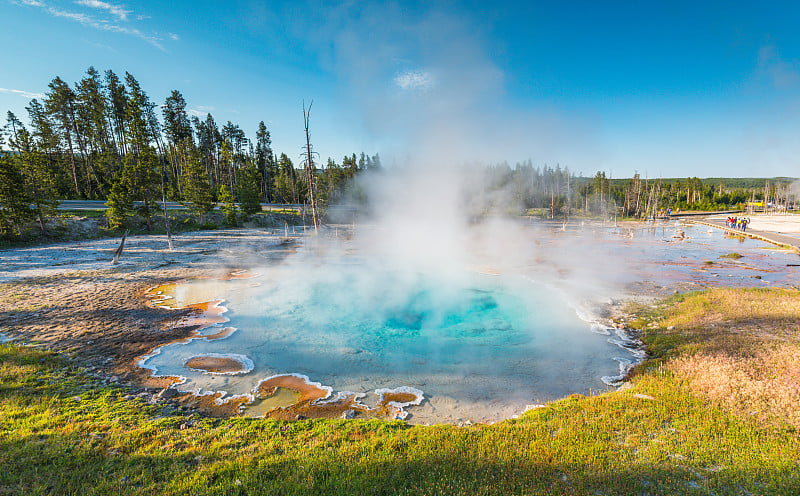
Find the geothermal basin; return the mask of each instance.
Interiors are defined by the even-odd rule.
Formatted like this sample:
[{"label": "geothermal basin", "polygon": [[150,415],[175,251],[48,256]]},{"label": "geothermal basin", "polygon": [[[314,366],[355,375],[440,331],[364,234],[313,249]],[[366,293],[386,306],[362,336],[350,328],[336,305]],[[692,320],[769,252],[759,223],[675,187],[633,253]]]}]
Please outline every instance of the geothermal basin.
[{"label": "geothermal basin", "polygon": [[[628,230],[608,227],[568,232],[545,228],[526,228],[525,251],[509,257],[479,255],[432,266],[406,264],[339,238],[322,243],[310,240],[279,265],[249,268],[249,274],[226,280],[195,279],[153,290],[153,304],[177,308],[195,304],[206,322],[196,337],[157,348],[139,362],[156,375],[180,378],[174,388],[199,394],[222,393],[222,400],[247,398],[240,412],[247,416],[260,416],[276,408],[287,408],[304,397],[317,404],[340,402],[352,416],[385,409],[388,398],[394,398],[397,407],[388,411],[389,416],[406,417],[412,423],[490,422],[510,418],[535,405],[576,393],[602,392],[618,382],[620,371],[643,356],[624,335],[597,323],[592,298],[603,300],[644,279],[665,285],[678,280],[701,286],[708,282],[755,285],[784,283],[779,267],[793,255],[763,250],[763,243],[747,243],[698,227],[686,227],[682,239],[676,239],[673,224],[657,228]],[[718,259],[733,249],[744,254],[743,262]]]}]

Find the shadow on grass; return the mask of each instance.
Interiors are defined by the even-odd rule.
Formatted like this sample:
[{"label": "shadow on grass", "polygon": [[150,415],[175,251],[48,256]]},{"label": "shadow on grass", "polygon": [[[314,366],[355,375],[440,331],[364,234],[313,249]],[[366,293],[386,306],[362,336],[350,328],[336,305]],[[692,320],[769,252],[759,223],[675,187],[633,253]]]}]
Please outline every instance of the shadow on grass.
[{"label": "shadow on grass", "polygon": [[736,471],[702,471],[688,467],[635,465],[622,469],[595,470],[575,464],[558,464],[524,458],[502,461],[479,454],[480,448],[458,454],[425,454],[412,456],[407,452],[352,458],[347,454],[312,452],[302,459],[274,453],[252,456],[253,450],[243,447],[241,455],[226,455],[193,450],[175,454],[169,445],[150,447],[151,453],[123,454],[102,437],[90,432],[76,432],[68,435],[44,434],[0,443],[0,494],[119,494],[272,495],[276,494],[351,495],[429,494],[434,495],[477,494],[621,494],[795,494],[800,480],[795,472],[787,473],[777,466],[766,477],[773,484],[752,486],[752,474]]}]

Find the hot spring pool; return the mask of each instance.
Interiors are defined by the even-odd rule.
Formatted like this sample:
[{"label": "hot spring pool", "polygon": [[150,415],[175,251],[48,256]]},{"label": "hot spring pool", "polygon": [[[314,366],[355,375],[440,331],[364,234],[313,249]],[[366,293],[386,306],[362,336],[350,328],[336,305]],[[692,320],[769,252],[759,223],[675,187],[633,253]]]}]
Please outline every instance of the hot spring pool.
[{"label": "hot spring pool", "polygon": [[[498,271],[454,265],[437,270],[410,270],[387,257],[361,252],[349,246],[331,253],[302,248],[279,265],[255,268],[251,278],[226,280],[193,280],[176,285],[171,307],[219,299],[227,312],[198,338],[161,347],[141,363],[158,375],[184,378],[178,389],[203,393],[224,391],[227,396],[251,394],[262,379],[283,374],[302,375],[337,394],[348,392],[363,394],[359,401],[368,407],[377,405],[380,391],[402,387],[424,392],[425,401],[408,409],[410,422],[422,423],[471,421],[486,422],[509,418],[534,405],[576,393],[605,392],[609,379],[620,374],[620,366],[637,358],[613,334],[578,317],[576,289],[613,274],[619,284],[648,280],[667,284],[679,279],[701,285],[710,280],[725,284],[776,284],[783,280],[784,254],[765,252],[757,242],[745,245],[704,228],[686,227],[688,238],[679,243],[671,237],[674,231],[669,224],[661,229],[637,230],[634,237],[619,228],[543,236],[540,230],[529,241],[541,246],[528,262]],[[271,397],[245,408],[244,415],[262,415],[271,408],[290,405],[298,395],[281,388]],[[192,366],[198,357],[209,357],[220,368],[210,373]],[[745,256],[738,263],[718,258],[734,248]],[[241,370],[225,370],[225,357]],[[598,285],[588,292],[603,291]]]},{"label": "hot spring pool", "polygon": [[[447,278],[401,272],[383,266],[378,261],[345,259],[302,269],[291,263],[262,270],[254,278],[224,281],[194,280],[177,285],[174,299],[163,302],[177,307],[200,301],[224,300],[228,321],[203,332],[207,335],[219,333],[219,327],[232,327],[237,330],[223,339],[194,339],[187,343],[166,345],[142,364],[160,375],[185,377],[178,390],[225,391],[228,395],[249,394],[261,379],[278,374],[301,374],[338,392],[368,393],[361,401],[369,407],[377,401],[374,390],[407,386],[423,391],[427,401],[411,409],[409,420],[420,422],[490,421],[508,418],[523,411],[528,406],[572,394],[606,390],[602,377],[619,374],[617,358],[632,359],[631,354],[608,341],[608,336],[593,332],[590,324],[579,319],[561,292],[522,275],[493,275],[467,271]],[[202,355],[245,357],[253,364],[242,374],[207,373],[184,365],[192,358]],[[262,413],[262,408],[246,413]]]}]

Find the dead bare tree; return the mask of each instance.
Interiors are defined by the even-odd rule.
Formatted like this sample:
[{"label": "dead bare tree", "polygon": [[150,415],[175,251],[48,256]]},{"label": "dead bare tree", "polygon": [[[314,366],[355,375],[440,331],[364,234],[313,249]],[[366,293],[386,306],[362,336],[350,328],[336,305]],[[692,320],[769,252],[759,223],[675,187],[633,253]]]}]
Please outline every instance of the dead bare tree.
[{"label": "dead bare tree", "polygon": [[126,238],[129,232],[130,231],[126,230],[123,235],[120,243],[118,247],[115,251],[112,261],[112,265],[120,264],[119,263],[120,258],[123,251]]},{"label": "dead bare tree", "polygon": [[304,124],[306,137],[306,150],[303,154],[305,158],[306,177],[308,186],[308,200],[311,206],[315,232],[318,231],[319,217],[315,187],[316,171],[314,164],[312,146],[310,142],[309,124],[311,107],[313,104],[313,99],[307,110],[303,101]]}]

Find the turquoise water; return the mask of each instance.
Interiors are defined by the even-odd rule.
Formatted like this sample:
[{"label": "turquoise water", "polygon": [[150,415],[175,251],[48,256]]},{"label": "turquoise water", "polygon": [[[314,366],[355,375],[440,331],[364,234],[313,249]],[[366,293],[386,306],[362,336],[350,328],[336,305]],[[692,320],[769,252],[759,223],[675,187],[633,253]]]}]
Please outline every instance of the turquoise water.
[{"label": "turquoise water", "polygon": [[[410,409],[412,422],[494,421],[520,414],[526,407],[575,393],[585,394],[607,390],[601,378],[619,374],[619,363],[635,359],[633,354],[615,344],[615,337],[594,332],[590,323],[578,317],[581,302],[587,295],[602,298],[625,286],[644,282],[667,285],[677,282],[694,284],[791,285],[797,276],[786,268],[797,256],[764,249],[765,243],[724,238],[721,232],[696,227],[686,228],[687,239],[676,241],[672,224],[653,229],[625,230],[613,227],[569,233],[531,229],[523,245],[538,247],[497,272],[442,262],[441,270],[410,270],[391,259],[358,251],[352,246],[329,252],[306,247],[277,266],[253,268],[257,277],[243,281],[193,281],[187,285],[203,285],[203,293],[226,301],[228,325],[238,329],[228,338],[212,341],[197,339],[187,344],[167,345],[145,363],[163,375],[183,376],[186,380],[180,389],[247,394],[261,379],[277,374],[299,373],[336,391],[366,393],[364,404],[375,403],[374,389],[410,386],[424,391],[426,402]],[[250,373],[232,376],[205,374],[182,366],[190,357],[207,353],[246,355],[255,365]],[[718,257],[733,250],[745,255],[738,262]]]},{"label": "turquoise water", "polygon": [[[467,271],[446,279],[419,273],[413,274],[382,268],[379,262],[360,259],[354,264],[349,258],[306,268],[291,264],[265,269],[247,284],[260,283],[258,287],[246,288],[241,281],[216,281],[217,297],[227,300],[229,322],[223,325],[239,329],[230,337],[217,341],[194,340],[188,344],[168,345],[146,363],[163,375],[178,375],[188,379],[181,389],[223,390],[230,394],[246,394],[261,379],[275,374],[299,373],[338,391],[368,392],[376,389],[409,386],[422,390],[429,401],[410,412],[417,421],[494,420],[520,413],[529,404],[535,404],[576,392],[605,389],[600,377],[617,373],[618,364],[610,358],[621,352],[605,336],[592,333],[589,324],[580,320],[559,291],[519,275],[494,276]],[[254,363],[254,371],[237,377],[205,374],[181,366],[191,357],[207,353],[246,354]],[[209,285],[208,280],[187,283]],[[369,405],[372,394],[363,401]]]}]

